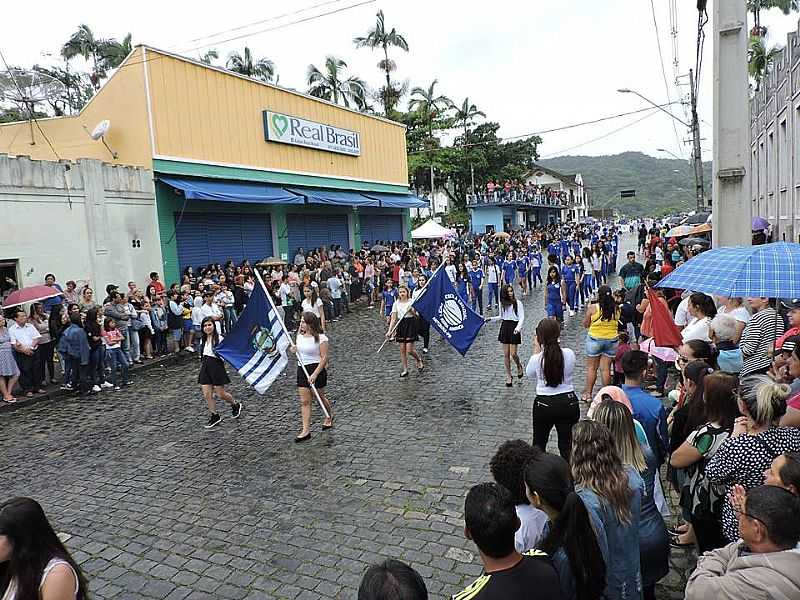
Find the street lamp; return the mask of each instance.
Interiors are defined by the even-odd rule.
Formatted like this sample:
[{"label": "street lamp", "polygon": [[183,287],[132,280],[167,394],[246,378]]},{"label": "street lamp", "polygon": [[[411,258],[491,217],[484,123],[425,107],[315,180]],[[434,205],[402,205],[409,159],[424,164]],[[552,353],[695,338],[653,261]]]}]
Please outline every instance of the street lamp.
[{"label": "street lamp", "polygon": [[694,164],[696,188],[696,198],[698,211],[703,209],[704,205],[704,193],[703,170],[700,141],[699,125],[696,108],[696,99],[694,93],[693,73],[690,70],[690,78],[692,93],[692,120],[691,124],[681,119],[646,97],[637,91],[626,88],[620,88],[616,91],[627,94],[631,93],[637,96],[649,104],[665,113],[692,131],[693,147],[692,157]]},{"label": "street lamp", "polygon": [[682,159],[672,152],[666,149],[662,148],[657,148],[656,151],[666,153],[679,160],[684,160]]}]

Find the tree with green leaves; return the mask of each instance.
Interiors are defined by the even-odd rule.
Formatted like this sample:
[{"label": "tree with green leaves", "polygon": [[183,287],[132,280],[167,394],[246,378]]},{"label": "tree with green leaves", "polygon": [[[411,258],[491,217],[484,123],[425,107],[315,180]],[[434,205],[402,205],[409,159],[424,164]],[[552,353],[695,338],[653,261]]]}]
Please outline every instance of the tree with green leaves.
[{"label": "tree with green leaves", "polygon": [[99,89],[100,81],[105,75],[101,51],[104,41],[96,37],[90,27],[85,24],[81,24],[76,31],[72,34],[67,42],[62,46],[61,53],[64,59],[69,60],[77,56],[81,56],[91,64],[92,69],[90,75],[90,79],[95,90]]},{"label": "tree with green leaves", "polygon": [[129,32],[121,42],[113,38],[106,40],[102,40],[100,44],[99,51],[102,61],[103,69],[106,70],[117,68],[123,61],[133,50],[132,36]]},{"label": "tree with green leaves", "polygon": [[485,113],[477,109],[476,105],[470,102],[467,96],[460,106],[452,106],[455,110],[453,118],[456,123],[460,123],[463,128],[464,134],[462,140],[462,146],[464,150],[464,160],[467,164],[469,160],[470,145],[469,138],[469,128],[473,124],[475,119],[479,117],[486,117]]},{"label": "tree with green leaves", "polygon": [[766,28],[761,26],[760,16],[762,11],[778,8],[783,14],[788,15],[792,12],[800,10],[800,0],[746,0],[747,11],[753,13],[754,25],[752,35],[756,37],[764,37],[766,34]]},{"label": "tree with green leaves", "polygon": [[443,95],[437,95],[434,89],[439,80],[434,79],[432,83],[426,88],[418,87],[413,88],[411,92],[411,99],[409,103],[409,110],[420,113],[423,121],[427,126],[428,140],[428,147],[430,151],[431,187],[431,191],[433,191],[434,150],[438,145],[438,140],[435,139],[433,134],[435,121],[442,118],[445,113],[453,104],[449,98]]},{"label": "tree with green leaves", "polygon": [[385,85],[381,91],[385,115],[389,116],[399,100],[401,93],[391,81],[391,74],[396,68],[396,63],[389,58],[388,52],[390,47],[395,47],[407,52],[409,48],[407,41],[395,28],[388,30],[385,24],[384,12],[378,10],[375,26],[367,32],[366,36],[355,37],[353,41],[357,48],[367,47],[373,50],[379,48],[383,51],[384,57],[378,64],[378,68],[385,73]]},{"label": "tree with green leaves", "polygon": [[253,78],[267,82],[271,82],[275,75],[276,70],[274,62],[265,57],[256,60],[253,55],[249,47],[245,46],[243,53],[241,54],[235,51],[229,54],[226,64],[226,68],[231,71]]},{"label": "tree with green leaves", "polygon": [[768,75],[772,68],[774,61],[782,49],[780,46],[773,46],[768,49],[764,38],[759,36],[751,36],[748,48],[748,72],[755,82],[755,91],[759,90],[763,79]]},{"label": "tree with green leaves", "polygon": [[47,103],[55,116],[61,116],[78,113],[96,92],[88,76],[85,72],[70,70],[67,62],[64,67],[45,67],[38,65],[34,65],[33,70],[42,73],[60,81],[64,86],[63,92],[55,97],[48,98]]},{"label": "tree with green leaves", "polygon": [[210,49],[199,58],[201,62],[207,65],[213,65],[215,60],[219,59],[219,52],[215,49]]},{"label": "tree with green leaves", "polygon": [[350,107],[351,103],[361,111],[366,105],[366,83],[361,79],[352,75],[346,78],[344,72],[348,65],[344,61],[333,56],[328,56],[325,60],[324,70],[320,70],[313,64],[309,65],[307,73],[308,93],[312,96],[331,101],[337,104],[341,103],[346,107]]}]

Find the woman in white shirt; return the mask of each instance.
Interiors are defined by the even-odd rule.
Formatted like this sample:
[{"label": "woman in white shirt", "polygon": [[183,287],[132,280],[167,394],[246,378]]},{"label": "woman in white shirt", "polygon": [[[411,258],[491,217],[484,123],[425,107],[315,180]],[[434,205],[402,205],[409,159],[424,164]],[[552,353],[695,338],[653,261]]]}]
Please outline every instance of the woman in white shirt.
[{"label": "woman in white shirt", "polygon": [[559,454],[566,460],[570,458],[572,442],[572,429],[580,417],[579,401],[573,387],[573,375],[576,359],[574,350],[559,347],[561,327],[557,320],[545,318],[537,325],[533,346],[533,353],[526,367],[526,375],[536,378],[536,395],[534,400],[532,413],[534,445],[545,451],[551,430],[555,426],[558,437]]},{"label": "woman in white shirt", "polygon": [[687,324],[681,332],[682,338],[684,342],[696,339],[710,343],[709,328],[711,321],[716,315],[716,307],[711,297],[703,293],[698,292],[693,294],[689,297],[688,312],[694,319]]},{"label": "woman in white shirt", "polygon": [[327,430],[333,427],[332,405],[325,395],[325,388],[327,384],[327,368],[329,353],[329,339],[322,331],[320,320],[316,314],[306,310],[301,317],[295,344],[289,349],[296,354],[298,363],[296,375],[297,386],[300,400],[301,420],[301,432],[295,438],[295,443],[305,442],[311,438],[310,425],[312,401],[315,395],[312,386],[314,387],[328,414],[323,422],[322,429]]},{"label": "woman in white shirt", "polygon": [[522,365],[518,355],[518,347],[521,342],[520,332],[525,318],[522,302],[515,297],[513,285],[503,285],[500,292],[500,314],[485,320],[486,322],[502,320],[498,341],[502,343],[506,375],[505,387],[513,387],[513,377],[511,371],[511,360],[517,365],[518,377],[522,378],[524,373]]},{"label": "woman in white shirt", "polygon": [[202,394],[206,402],[210,414],[205,428],[209,429],[219,424],[222,420],[216,408],[215,395],[228,403],[231,407],[232,418],[236,419],[240,416],[242,408],[242,402],[236,402],[231,394],[223,387],[230,383],[223,361],[216,353],[216,348],[222,341],[222,336],[218,331],[215,320],[211,316],[206,316],[201,323],[202,336],[201,341],[201,366],[198,378],[198,383],[201,387]]},{"label": "woman in white shirt", "polygon": [[389,338],[391,333],[394,332],[394,339],[399,343],[400,353],[403,370],[400,375],[401,379],[408,376],[408,358],[409,354],[415,359],[418,371],[423,372],[424,364],[420,355],[416,352],[415,345],[418,335],[416,313],[411,306],[413,302],[408,287],[401,285],[397,289],[397,298],[392,306],[389,327],[385,337]]},{"label": "woman in white shirt", "polygon": [[87,584],[83,572],[59,539],[39,504],[31,498],[17,497],[0,504],[0,597],[4,600],[25,600],[29,599],[48,600],[85,600],[87,596]]},{"label": "woman in white shirt", "polygon": [[321,331],[326,332],[326,322],[323,303],[318,295],[317,288],[310,286],[305,286],[303,292],[304,298],[301,305],[302,311],[303,313],[308,312],[315,314],[320,321],[321,327]]},{"label": "woman in white shirt", "polygon": [[751,318],[751,314],[745,306],[741,297],[733,297],[729,298],[718,298],[721,304],[716,312],[719,314],[726,314],[732,316],[736,322],[736,332],[734,336],[731,340],[734,344],[738,345],[745,327]]}]

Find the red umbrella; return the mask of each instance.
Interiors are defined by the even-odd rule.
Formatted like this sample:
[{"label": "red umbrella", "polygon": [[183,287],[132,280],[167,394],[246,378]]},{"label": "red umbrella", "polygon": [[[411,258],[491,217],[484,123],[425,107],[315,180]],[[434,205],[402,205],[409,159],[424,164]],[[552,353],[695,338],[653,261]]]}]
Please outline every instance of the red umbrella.
[{"label": "red umbrella", "polygon": [[44,285],[37,285],[20,289],[9,294],[2,306],[5,308],[21,305],[27,303],[39,302],[46,299],[64,294],[56,288]]}]

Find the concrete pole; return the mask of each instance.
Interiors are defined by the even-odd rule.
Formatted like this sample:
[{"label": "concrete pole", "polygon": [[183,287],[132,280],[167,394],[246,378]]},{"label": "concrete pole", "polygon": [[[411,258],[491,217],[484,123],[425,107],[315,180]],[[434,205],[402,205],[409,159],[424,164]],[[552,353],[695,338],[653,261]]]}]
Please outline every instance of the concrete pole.
[{"label": "concrete pole", "polygon": [[751,232],[752,209],[749,194],[749,94],[747,68],[747,46],[748,40],[746,3],[738,0],[718,0],[714,2],[713,75],[714,80],[713,101],[713,171],[712,198],[713,220],[713,247],[750,245],[752,241]]},{"label": "concrete pole", "polygon": [[697,212],[703,211],[706,207],[704,188],[704,179],[700,138],[699,121],[697,111],[697,97],[693,70],[689,70],[691,108],[691,123],[693,147],[692,153],[693,165],[695,173]]}]

